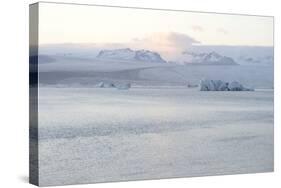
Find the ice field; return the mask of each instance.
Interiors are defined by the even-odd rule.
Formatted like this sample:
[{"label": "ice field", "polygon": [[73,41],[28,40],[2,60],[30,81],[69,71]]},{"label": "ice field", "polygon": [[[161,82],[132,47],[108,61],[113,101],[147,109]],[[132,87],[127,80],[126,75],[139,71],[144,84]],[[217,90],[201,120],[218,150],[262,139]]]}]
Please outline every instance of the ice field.
[{"label": "ice field", "polygon": [[112,88],[71,88],[39,87],[39,173],[40,185],[53,185],[146,179],[199,176],[224,174],[266,172],[273,171],[273,90],[257,90],[253,92],[201,92],[196,89],[175,87],[157,88],[138,87],[127,90],[119,90]]}]

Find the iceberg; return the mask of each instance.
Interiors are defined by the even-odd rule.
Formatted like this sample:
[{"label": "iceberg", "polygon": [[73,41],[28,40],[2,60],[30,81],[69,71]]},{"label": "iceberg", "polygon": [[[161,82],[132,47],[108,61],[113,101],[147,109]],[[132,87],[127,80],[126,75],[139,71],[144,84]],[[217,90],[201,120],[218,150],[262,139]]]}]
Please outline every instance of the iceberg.
[{"label": "iceberg", "polygon": [[236,81],[234,81],[230,83],[228,88],[229,88],[230,91],[243,91],[244,89],[243,85]]},{"label": "iceberg", "polygon": [[220,80],[200,80],[199,89],[201,91],[254,91],[254,90],[249,88],[245,88],[243,85],[236,81],[233,81],[230,83]]},{"label": "iceberg", "polygon": [[96,87],[101,88],[115,88],[115,85],[113,83],[109,82],[99,82],[96,86]]},{"label": "iceberg", "polygon": [[99,88],[116,88],[122,90],[127,90],[131,88],[131,83],[120,83],[118,84],[110,82],[99,82],[97,85],[96,83],[96,87]]}]

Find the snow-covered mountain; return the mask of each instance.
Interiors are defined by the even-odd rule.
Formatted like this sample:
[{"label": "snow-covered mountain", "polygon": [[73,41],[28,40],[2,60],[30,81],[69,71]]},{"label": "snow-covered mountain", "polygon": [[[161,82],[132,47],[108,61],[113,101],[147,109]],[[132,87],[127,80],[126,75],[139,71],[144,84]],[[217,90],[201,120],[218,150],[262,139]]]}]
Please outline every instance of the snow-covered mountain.
[{"label": "snow-covered mountain", "polygon": [[188,52],[186,51],[181,54],[183,55],[181,59],[182,64],[203,64],[222,65],[238,65],[231,57],[223,56],[215,52],[206,53],[202,53]]},{"label": "snow-covered mountain", "polygon": [[102,50],[98,53],[97,58],[101,59],[114,60],[137,61],[146,62],[165,63],[167,62],[156,52],[151,51],[147,50],[136,50],[136,51],[129,48],[125,48],[123,49],[106,50]]}]

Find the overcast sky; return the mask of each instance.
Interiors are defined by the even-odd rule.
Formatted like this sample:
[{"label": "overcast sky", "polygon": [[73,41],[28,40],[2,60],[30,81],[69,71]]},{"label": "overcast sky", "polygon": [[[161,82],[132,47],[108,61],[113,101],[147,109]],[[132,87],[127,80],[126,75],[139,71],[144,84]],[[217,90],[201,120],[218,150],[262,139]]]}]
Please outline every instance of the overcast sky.
[{"label": "overcast sky", "polygon": [[236,45],[259,46],[273,46],[273,17],[268,17],[235,15],[173,11],[134,9],[90,6],[82,5],[40,3],[39,10],[39,44],[62,43],[116,43],[125,44],[129,47],[155,49],[162,52],[173,53],[178,50],[186,49],[191,45]]}]

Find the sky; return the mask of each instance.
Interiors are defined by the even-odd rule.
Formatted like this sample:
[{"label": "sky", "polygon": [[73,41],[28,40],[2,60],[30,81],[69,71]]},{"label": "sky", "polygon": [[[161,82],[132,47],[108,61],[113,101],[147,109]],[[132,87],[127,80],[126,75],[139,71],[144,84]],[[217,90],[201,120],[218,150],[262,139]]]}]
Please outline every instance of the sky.
[{"label": "sky", "polygon": [[40,3],[39,8],[39,44],[78,43],[93,43],[103,45],[116,44],[133,48],[144,48],[159,51],[163,53],[172,54],[188,49],[192,45],[205,45],[258,46],[273,46],[273,17],[251,16],[207,13],[193,12],[155,10],[120,8],[96,6],[62,4],[44,3]]}]

